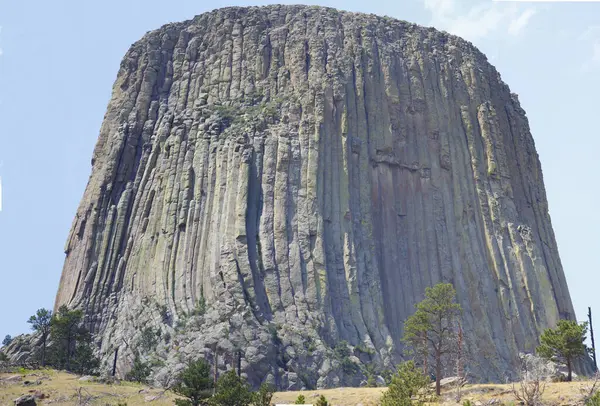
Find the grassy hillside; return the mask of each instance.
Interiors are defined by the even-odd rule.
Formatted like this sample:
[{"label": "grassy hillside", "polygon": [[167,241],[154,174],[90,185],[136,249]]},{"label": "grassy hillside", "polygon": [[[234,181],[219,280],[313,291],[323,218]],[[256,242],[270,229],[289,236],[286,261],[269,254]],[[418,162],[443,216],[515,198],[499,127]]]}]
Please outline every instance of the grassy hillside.
[{"label": "grassy hillside", "polygon": [[[125,403],[129,406],[144,405],[165,406],[174,404],[175,396],[171,393],[141,385],[127,382],[112,385],[80,381],[79,376],[52,370],[32,371],[23,370],[10,374],[0,374],[0,406],[12,405],[15,398],[25,394],[33,394],[37,391],[46,397],[37,404],[66,405],[116,405]],[[304,394],[307,403],[316,402],[317,395],[324,395],[332,405],[366,406],[377,405],[384,388],[338,388],[326,390],[283,392],[276,393],[273,398],[273,403],[293,403],[299,394]],[[467,385],[463,390],[463,400],[468,399],[478,405],[493,404],[514,404],[515,400],[511,390],[511,385]],[[563,405],[575,404],[582,399],[582,389],[591,386],[590,382],[581,381],[569,383],[549,383],[544,394],[544,404]],[[439,404],[456,405],[452,391],[445,391]]]}]

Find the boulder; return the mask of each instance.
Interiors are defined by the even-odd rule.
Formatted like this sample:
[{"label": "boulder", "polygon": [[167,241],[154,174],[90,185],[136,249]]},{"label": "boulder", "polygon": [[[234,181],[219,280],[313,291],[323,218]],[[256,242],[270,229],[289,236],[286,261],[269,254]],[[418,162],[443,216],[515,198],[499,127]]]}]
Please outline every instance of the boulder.
[{"label": "boulder", "polygon": [[15,406],[36,406],[37,402],[36,404],[35,397],[32,395],[24,395],[14,400],[16,401],[14,401]]}]

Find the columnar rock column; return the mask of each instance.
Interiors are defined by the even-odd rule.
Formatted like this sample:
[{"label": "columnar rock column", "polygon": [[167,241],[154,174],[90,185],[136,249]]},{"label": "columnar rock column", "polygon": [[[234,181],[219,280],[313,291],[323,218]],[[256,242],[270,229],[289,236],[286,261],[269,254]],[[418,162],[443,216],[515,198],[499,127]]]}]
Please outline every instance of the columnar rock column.
[{"label": "columnar rock column", "polygon": [[[90,329],[98,336],[102,356],[109,361],[119,347],[118,370],[122,374],[130,368],[136,350],[165,362],[155,375],[159,383],[182,367],[187,359],[202,356],[212,361],[218,352],[222,369],[232,365],[234,352],[243,350],[242,370],[253,385],[266,381],[288,388],[358,384],[364,377],[348,368],[348,362],[388,369],[403,358],[402,326],[427,287],[442,281],[454,283],[465,314],[462,321],[473,375],[483,380],[498,380],[515,374],[519,351],[533,351],[542,330],[574,314],[551,225],[540,165],[524,111],[483,54],[461,38],[394,19],[301,5],[219,9],[147,34],[130,48],[122,62],[92,160],[92,173],[66,245],[66,259],[56,303],[84,309]],[[341,361],[332,349],[344,339],[353,355]],[[142,345],[144,334],[158,337],[152,345]]]}]

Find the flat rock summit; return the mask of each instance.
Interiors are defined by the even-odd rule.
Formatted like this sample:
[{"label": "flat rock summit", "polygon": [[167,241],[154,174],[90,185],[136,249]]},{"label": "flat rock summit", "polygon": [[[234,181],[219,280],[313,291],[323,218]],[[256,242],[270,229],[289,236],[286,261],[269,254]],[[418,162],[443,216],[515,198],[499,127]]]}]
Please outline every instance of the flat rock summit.
[{"label": "flat rock summit", "polygon": [[[403,323],[423,297],[425,288],[439,282],[452,282],[464,311],[462,321],[472,380],[503,380],[516,372],[519,352],[533,352],[540,333],[561,319],[575,317],[553,233],[540,164],[525,113],[496,70],[471,43],[446,33],[390,18],[319,7],[277,6],[219,9],[148,33],[131,47],[123,59],[92,158],[92,172],[65,247],[66,258],[55,305],[85,310],[86,324],[96,336],[105,369],[110,369],[117,352],[117,374],[123,376],[132,366],[135,352],[155,364],[154,381],[165,384],[192,359],[204,357],[224,370],[241,361],[241,371],[253,386],[266,381],[285,389],[357,385],[366,377],[351,366],[371,365],[379,372],[403,360]],[[335,347],[347,341],[349,354],[342,360]]]}]

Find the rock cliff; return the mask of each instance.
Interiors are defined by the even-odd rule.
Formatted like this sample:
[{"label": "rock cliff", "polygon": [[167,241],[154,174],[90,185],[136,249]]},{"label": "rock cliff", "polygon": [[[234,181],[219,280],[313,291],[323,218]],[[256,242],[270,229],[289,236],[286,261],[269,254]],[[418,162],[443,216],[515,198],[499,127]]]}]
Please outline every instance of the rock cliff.
[{"label": "rock cliff", "polygon": [[[402,325],[428,286],[443,281],[454,283],[464,312],[463,323],[473,376],[488,381],[513,375],[520,351],[532,351],[542,330],[574,314],[550,221],[541,168],[524,111],[492,65],[472,44],[452,35],[389,18],[303,5],[219,9],[148,33],[128,51],[120,67],[92,160],[92,173],[65,246],[66,259],[55,304],[84,309],[108,366],[117,350],[117,373],[124,374],[130,367],[136,350],[156,364],[156,379],[163,383],[190,358],[204,356],[212,362],[217,352],[221,370],[235,363],[240,351],[242,371],[254,386],[266,380],[283,388],[352,385],[364,378],[354,365],[372,364],[381,370],[402,360]],[[342,339],[348,343],[348,353],[333,350]]]}]

